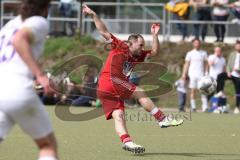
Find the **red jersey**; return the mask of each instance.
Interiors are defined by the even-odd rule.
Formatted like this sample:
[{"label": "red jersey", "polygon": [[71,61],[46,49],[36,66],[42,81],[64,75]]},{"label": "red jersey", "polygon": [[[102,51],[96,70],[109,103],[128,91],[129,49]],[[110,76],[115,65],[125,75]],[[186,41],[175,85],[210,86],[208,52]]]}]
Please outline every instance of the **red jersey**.
[{"label": "red jersey", "polygon": [[116,87],[120,84],[122,85],[124,82],[125,87],[128,88],[130,87],[128,83],[128,79],[135,65],[140,62],[143,62],[147,56],[148,55],[149,55],[151,51],[142,51],[142,54],[138,57],[136,58],[131,55],[130,52],[128,45],[125,42],[118,39],[112,35],[111,36],[111,41],[112,39],[111,46],[112,48],[109,54],[105,64],[101,72],[99,79],[99,89],[103,91],[115,92],[116,91]]},{"label": "red jersey", "polygon": [[125,42],[118,39],[112,35],[111,36],[112,41],[111,44],[112,48],[109,54],[104,67],[103,68],[100,75],[100,78],[108,79],[109,80],[113,78],[113,77],[117,77],[125,80],[129,80],[128,79],[135,65],[140,62],[143,62],[147,56],[152,51],[142,51],[142,54],[138,57],[136,58],[131,56],[130,53],[128,45]]},{"label": "red jersey", "polygon": [[147,56],[151,51],[142,51],[142,53],[139,57],[135,58],[131,56],[128,45],[124,42],[111,35],[112,42],[111,43],[112,48],[109,54],[104,67],[103,68],[100,75],[99,80],[97,94],[102,103],[104,112],[106,116],[107,120],[112,118],[112,112],[117,109],[124,110],[124,99],[127,99],[131,97],[136,88],[136,86],[128,81],[128,79],[135,65],[140,62],[143,62]]}]

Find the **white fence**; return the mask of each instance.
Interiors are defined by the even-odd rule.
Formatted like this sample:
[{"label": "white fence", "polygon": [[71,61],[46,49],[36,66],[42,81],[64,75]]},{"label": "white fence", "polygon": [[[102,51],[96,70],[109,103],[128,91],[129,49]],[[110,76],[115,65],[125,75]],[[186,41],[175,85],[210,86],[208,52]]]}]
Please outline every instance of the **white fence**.
[{"label": "white fence", "polygon": [[[234,24],[230,21],[203,21],[185,20],[187,21],[173,19],[171,15],[167,13],[163,6],[166,4],[158,3],[131,3],[91,2],[86,2],[87,5],[101,11],[99,12],[102,19],[106,24],[110,30],[115,33],[124,33],[126,34],[135,32],[143,34],[150,34],[149,27],[151,23],[161,23],[161,33],[163,37],[163,40],[168,40],[177,32],[174,26],[178,23],[185,23],[189,25],[194,24],[225,24],[227,27],[227,31],[226,36],[236,37],[240,36],[239,27],[237,24]],[[75,16],[70,18],[68,17],[61,17],[57,15],[50,14],[48,18],[52,25],[51,28],[54,30],[59,28],[59,24],[54,26],[55,23],[71,22],[76,23],[76,27],[81,28],[82,33],[94,33],[95,29],[92,19],[84,16],[81,20],[81,9],[80,4],[81,3],[77,2],[73,4],[76,10]],[[16,11],[10,10],[9,10],[7,6],[19,5],[19,1],[7,1],[3,0],[1,3],[1,26],[16,15]],[[52,1],[51,8],[55,8],[56,11],[61,3]],[[236,27],[230,30],[235,30],[235,33],[232,35],[228,35],[229,27]],[[113,11],[109,14],[103,14],[109,10]],[[104,10],[100,9],[104,8]],[[211,32],[208,33],[211,34]]]}]

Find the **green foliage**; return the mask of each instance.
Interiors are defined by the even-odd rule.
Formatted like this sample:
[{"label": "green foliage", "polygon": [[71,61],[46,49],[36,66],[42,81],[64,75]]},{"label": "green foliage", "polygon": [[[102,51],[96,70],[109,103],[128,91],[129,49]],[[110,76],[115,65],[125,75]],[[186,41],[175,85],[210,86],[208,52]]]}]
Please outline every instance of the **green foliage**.
[{"label": "green foliage", "polygon": [[[44,53],[41,62],[46,69],[50,71],[54,71],[70,59],[78,55],[85,54],[93,55],[97,56],[98,55],[98,51],[96,47],[95,48],[96,41],[92,38],[90,36],[86,35],[87,36],[75,37],[67,37],[49,38],[46,43]],[[72,72],[70,75],[71,80],[73,80],[78,83],[81,83],[82,79],[80,78],[83,76],[79,76],[79,73],[83,73],[76,69],[76,71]]]},{"label": "green foliage", "polygon": [[78,84],[81,84],[82,82],[83,77],[84,77],[87,70],[87,66],[80,66],[80,67],[76,69],[69,75],[70,79]]},{"label": "green foliage", "polygon": [[49,38],[46,43],[44,53],[44,58],[60,58],[66,54],[75,47],[75,44],[72,38],[64,37],[60,37],[62,38]]},{"label": "green foliage", "polygon": [[95,45],[95,40],[89,36],[82,36],[80,37],[64,37],[54,38],[50,38],[47,40],[45,48],[43,57],[46,58],[51,58],[55,59],[62,58],[68,54],[75,55],[80,53],[78,52],[82,49],[85,49],[86,47]]},{"label": "green foliage", "polygon": [[94,45],[96,42],[95,41],[91,36],[87,35],[88,36],[82,36],[78,38],[75,39],[79,41],[79,43],[81,43],[83,45]]}]

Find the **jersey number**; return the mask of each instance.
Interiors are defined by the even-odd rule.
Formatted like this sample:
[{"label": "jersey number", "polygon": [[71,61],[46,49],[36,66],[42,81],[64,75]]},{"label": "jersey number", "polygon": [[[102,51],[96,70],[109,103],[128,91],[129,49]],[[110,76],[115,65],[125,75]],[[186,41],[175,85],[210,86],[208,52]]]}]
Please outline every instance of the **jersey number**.
[{"label": "jersey number", "polygon": [[7,62],[5,61],[10,61],[14,56],[16,52],[15,48],[14,48],[12,43],[11,40],[13,36],[14,36],[17,31],[18,30],[16,30],[12,32],[11,36],[7,37],[5,36],[7,35],[2,35],[0,38],[0,63]]}]

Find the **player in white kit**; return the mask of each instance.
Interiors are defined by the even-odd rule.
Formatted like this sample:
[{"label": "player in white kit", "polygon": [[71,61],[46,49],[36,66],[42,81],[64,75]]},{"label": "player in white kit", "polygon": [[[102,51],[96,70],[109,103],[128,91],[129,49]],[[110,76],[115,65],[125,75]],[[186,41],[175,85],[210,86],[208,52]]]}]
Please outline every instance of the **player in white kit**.
[{"label": "player in white kit", "polygon": [[[201,43],[199,39],[195,39],[192,41],[193,45],[193,49],[187,53],[186,58],[185,56],[185,61],[182,78],[184,80],[186,80],[187,75],[188,76],[190,81],[189,82],[189,87],[191,90],[190,97],[191,109],[194,111],[196,111],[196,103],[195,101],[196,97],[196,93],[198,85],[200,78],[206,74],[207,74],[208,68],[207,56],[207,52],[203,50],[200,49],[201,45]],[[208,107],[208,103],[207,98],[206,96],[202,94],[201,96],[202,106],[202,110],[203,112],[207,111]]]},{"label": "player in white kit", "polygon": [[0,31],[0,111],[0,142],[5,139],[14,124],[18,124],[23,131],[32,137],[32,138],[36,143],[39,149],[39,160],[57,160],[57,147],[55,138],[48,114],[33,88],[33,78],[36,77],[36,79],[44,88],[45,94],[52,94],[53,90],[51,89],[49,80],[42,70],[37,62],[37,60],[43,51],[45,39],[49,30],[49,26],[45,17],[47,16],[49,4],[51,0],[23,0],[20,7],[20,15],[7,23]]}]

